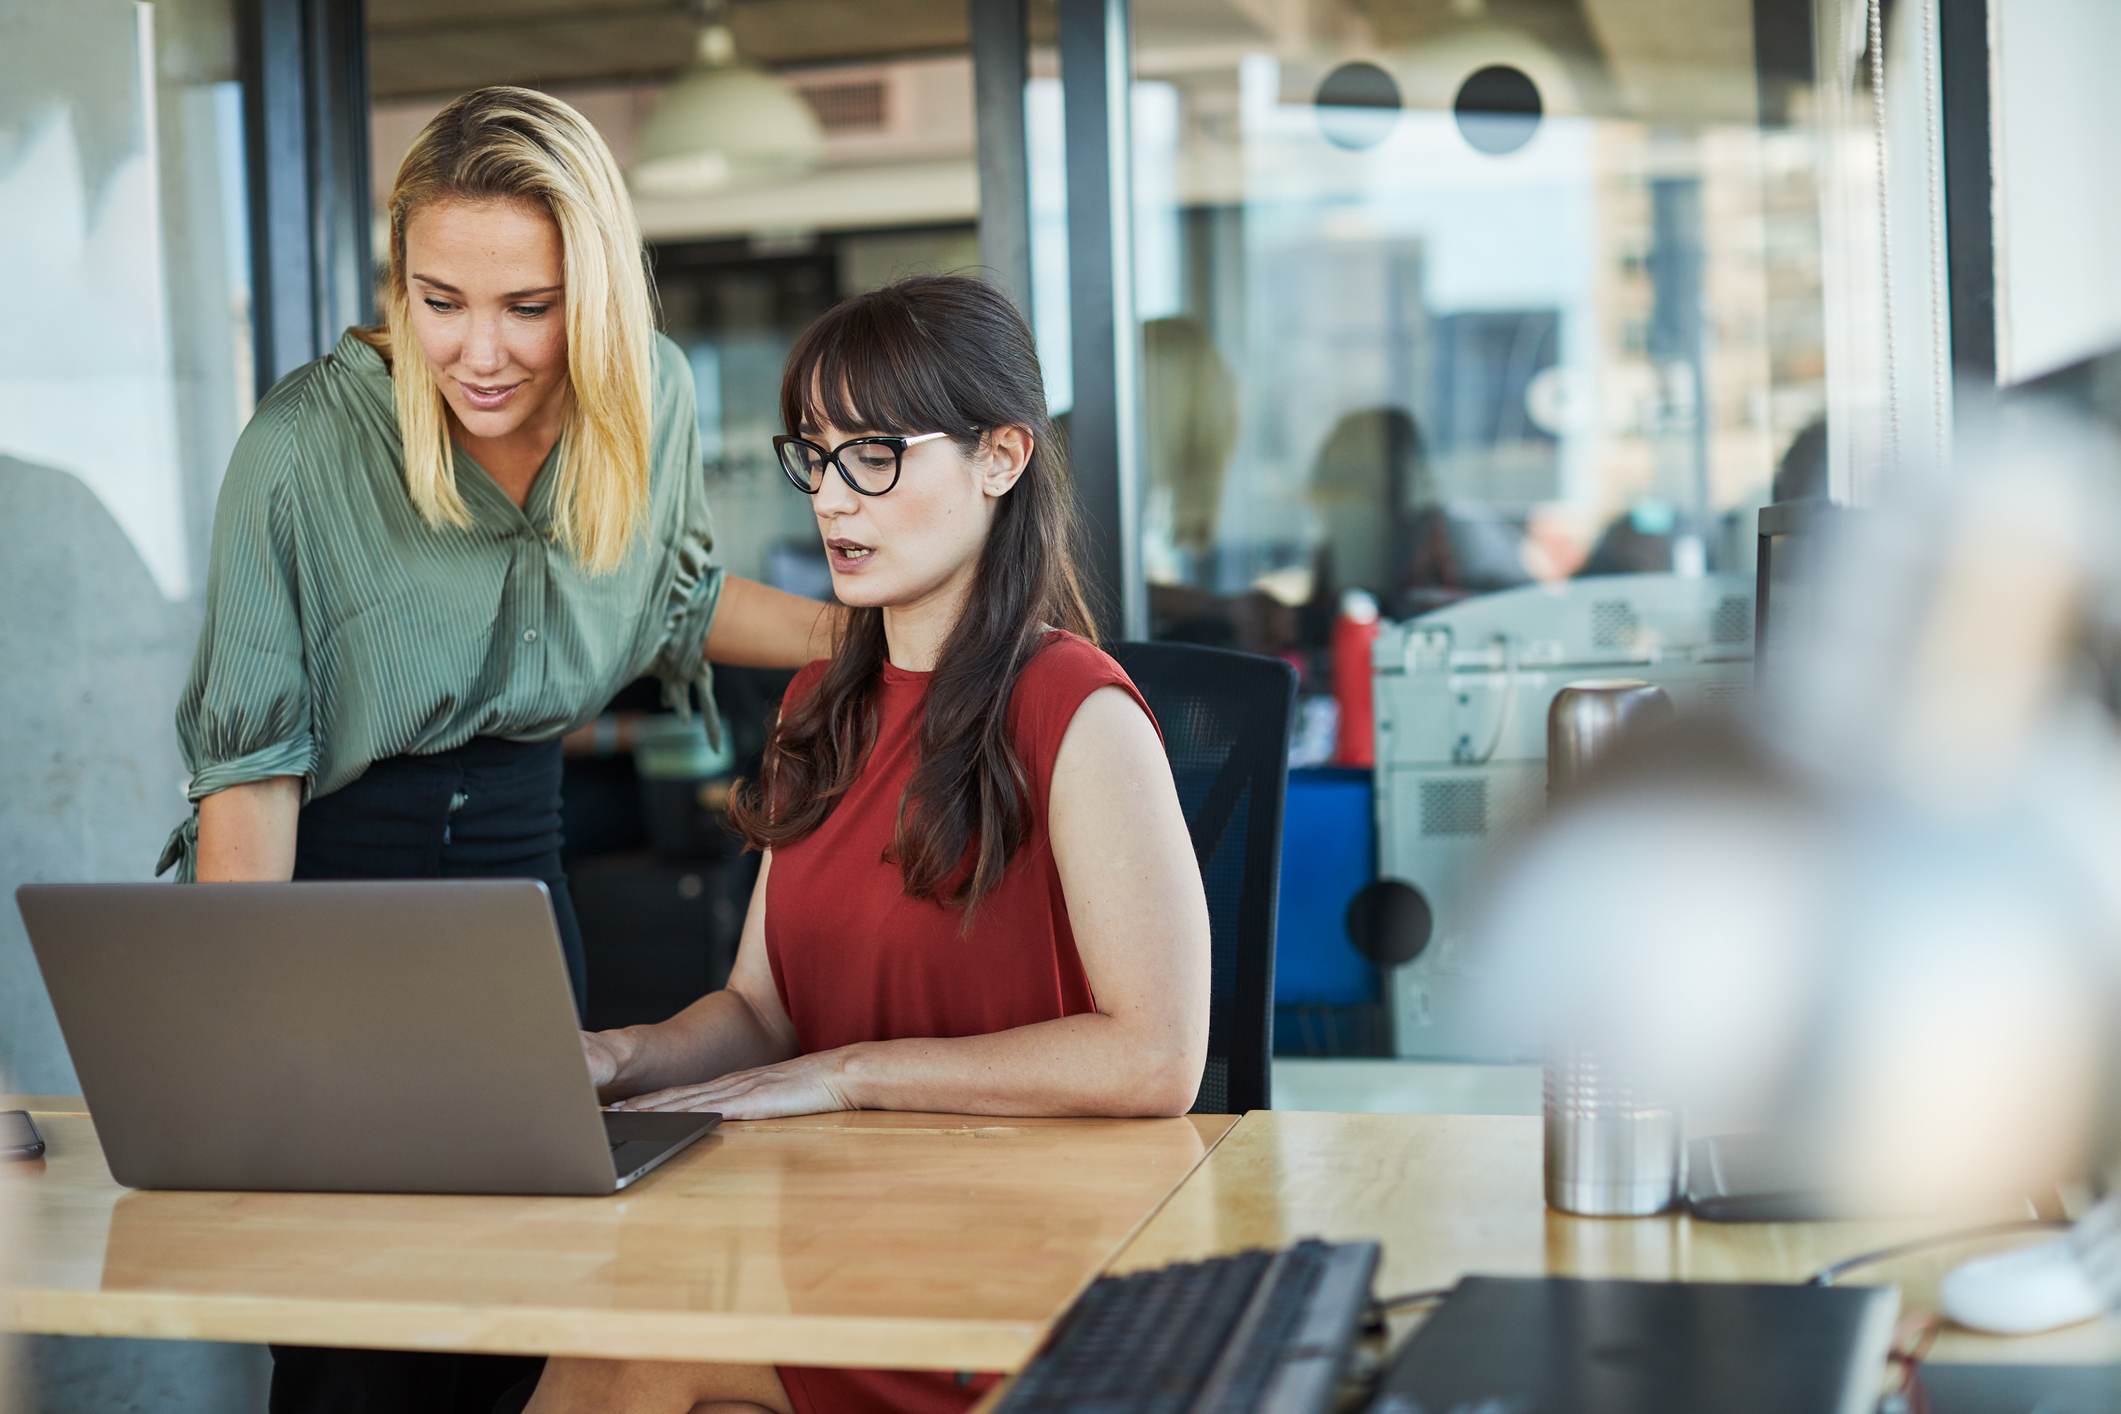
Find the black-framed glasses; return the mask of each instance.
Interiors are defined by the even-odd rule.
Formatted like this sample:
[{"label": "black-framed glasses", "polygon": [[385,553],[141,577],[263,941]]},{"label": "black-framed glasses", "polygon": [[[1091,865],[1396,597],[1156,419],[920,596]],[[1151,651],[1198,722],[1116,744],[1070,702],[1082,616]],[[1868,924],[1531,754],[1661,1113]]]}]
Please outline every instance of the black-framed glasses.
[{"label": "black-framed glasses", "polygon": [[777,458],[789,481],[806,494],[815,495],[821,490],[827,463],[836,468],[847,485],[864,496],[880,496],[892,490],[898,480],[906,448],[951,435],[941,431],[909,436],[881,435],[853,438],[830,450],[798,436],[784,434],[773,437]]}]

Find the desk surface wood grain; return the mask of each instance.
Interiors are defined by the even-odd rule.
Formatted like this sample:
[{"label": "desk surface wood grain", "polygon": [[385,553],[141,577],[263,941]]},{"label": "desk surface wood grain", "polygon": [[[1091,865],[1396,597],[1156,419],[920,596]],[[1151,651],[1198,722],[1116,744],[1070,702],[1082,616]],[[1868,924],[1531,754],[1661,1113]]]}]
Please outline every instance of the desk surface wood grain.
[{"label": "desk surface wood grain", "polygon": [[725,1126],[630,1189],[609,1198],[557,1198],[136,1192],[115,1185],[79,1100],[21,1097],[0,1106],[32,1108],[51,1148],[44,1162],[0,1166],[0,1201],[12,1201],[21,1241],[0,1252],[0,1327],[36,1333],[926,1369],[1013,1369],[1029,1357],[1051,1321],[1123,1246],[1235,1122],[1215,1115],[1156,1121],[1024,1120],[862,1113]]},{"label": "desk surface wood grain", "polygon": [[[1450,1287],[1463,1275],[1611,1277],[1651,1280],[1800,1282],[1829,1263],[1891,1244],[1953,1230],[1961,1223],[1916,1221],[1717,1225],[1678,1215],[1641,1219],[1585,1219],[1552,1212],[1544,1206],[1540,1119],[1520,1116],[1429,1116],[1257,1111],[1248,1113],[1113,1263],[1112,1272],[1123,1273],[1318,1237],[1337,1241],[1376,1240],[1383,1249],[1375,1287],[1380,1298]],[[2100,1363],[2121,1359],[2121,1323],[2108,1321],[2034,1337],[2004,1339],[1947,1329],[1926,1358],[1981,1363]],[[1851,1273],[1847,1280],[1898,1285],[1904,1318],[1934,1311],[1937,1279],[1960,1259],[1998,1244],[1956,1246]],[[1408,1313],[1390,1322],[1395,1343],[1417,1327],[1422,1316]],[[980,1403],[977,1414],[990,1414],[1009,1388],[1005,1383]]]},{"label": "desk surface wood grain", "polygon": [[[1541,1121],[1531,1117],[1397,1116],[1258,1111],[1248,1115],[1121,1254],[1113,1269],[1122,1272],[1317,1236],[1335,1240],[1374,1239],[1383,1243],[1377,1289],[1381,1296],[1448,1287],[1464,1274],[1606,1277],[1660,1280],[1801,1282],[1822,1267],[1863,1252],[1988,1221],[1909,1220],[1775,1224],[1718,1224],[1676,1215],[1645,1219],[1581,1219],[1550,1211],[1543,1202]],[[2108,1321],[2027,1338],[1996,1338],[1945,1330],[1928,1358],[1980,1362],[2093,1362],[2121,1359],[2121,1323]],[[1969,1256],[2041,1235],[1952,1246],[1851,1272],[1846,1281],[1898,1285],[1904,1314],[1933,1313],[1940,1276]]]}]

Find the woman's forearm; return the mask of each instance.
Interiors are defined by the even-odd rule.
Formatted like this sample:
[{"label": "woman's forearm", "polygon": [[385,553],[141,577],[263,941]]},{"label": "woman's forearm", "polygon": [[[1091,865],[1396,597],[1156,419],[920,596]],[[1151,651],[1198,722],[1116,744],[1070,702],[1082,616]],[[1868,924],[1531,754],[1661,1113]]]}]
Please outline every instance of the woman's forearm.
[{"label": "woman's forearm", "polygon": [[281,776],[232,786],[200,799],[198,832],[194,872],[198,882],[285,882],[292,878],[301,796],[301,777]]},{"label": "woman's forearm", "polygon": [[792,594],[752,581],[732,576],[725,580],[706,641],[705,655],[710,662],[732,666],[792,669],[830,655],[840,607]]},{"label": "woman's forearm", "polygon": [[624,1054],[614,1082],[606,1088],[610,1097],[621,1098],[709,1080],[727,1073],[787,1060],[796,1053],[792,1038],[778,1037],[739,992],[723,989],[704,996],[676,1016],[657,1024],[624,1028],[617,1034]]},{"label": "woman's forearm", "polygon": [[1205,1047],[1178,1036],[1156,1037],[1106,1014],[1086,1013],[979,1036],[870,1042],[847,1046],[837,1053],[852,1102],[858,1108],[1017,1116],[1166,1116],[1187,1113],[1197,1093],[1205,1061]]}]

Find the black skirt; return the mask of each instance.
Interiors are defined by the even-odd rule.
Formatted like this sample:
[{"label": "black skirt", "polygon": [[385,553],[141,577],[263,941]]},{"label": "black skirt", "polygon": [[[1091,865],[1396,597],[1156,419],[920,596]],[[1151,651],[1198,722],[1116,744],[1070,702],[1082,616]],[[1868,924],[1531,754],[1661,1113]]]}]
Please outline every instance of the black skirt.
[{"label": "black skirt", "polygon": [[[479,737],[453,751],[378,761],[352,784],[303,808],[298,819],[295,881],[463,878],[534,878],[547,884],[579,1014],[586,997],[583,947],[561,863],[561,749],[559,741],[532,744]],[[534,1376],[542,1362],[519,1358],[274,1346],[271,1414],[487,1414],[500,1394]]]},{"label": "black skirt", "polygon": [[520,743],[481,736],[453,750],[430,755],[397,757],[375,763],[351,784],[302,808],[297,828],[295,881],[463,878],[533,878],[548,886],[579,1014],[587,998],[583,946],[561,862],[561,742]]}]

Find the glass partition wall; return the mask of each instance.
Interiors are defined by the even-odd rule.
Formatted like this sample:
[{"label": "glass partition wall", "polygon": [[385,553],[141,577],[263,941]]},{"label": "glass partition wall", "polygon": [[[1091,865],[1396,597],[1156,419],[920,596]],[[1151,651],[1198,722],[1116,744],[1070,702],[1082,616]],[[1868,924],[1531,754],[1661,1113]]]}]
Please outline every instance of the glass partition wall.
[{"label": "glass partition wall", "polygon": [[[1684,710],[1732,702],[1750,689],[1757,508],[1827,494],[1831,459],[1842,494],[1890,456],[1937,451],[1945,414],[1942,304],[1929,208],[1937,156],[1921,140],[1937,60],[1910,5],[1874,51],[1865,0],[1786,6],[1712,0],[1678,6],[1632,0],[1143,0],[1128,7],[1128,297],[1138,329],[1140,471],[1131,502],[1149,635],[1287,656],[1303,675],[1280,923],[1281,1049],[1507,1059],[1513,1047],[1475,1017],[1483,963],[1462,941],[1468,885],[1495,844],[1545,806],[1545,706],[1567,681],[1625,675],[1661,685]],[[1041,204],[1038,107],[1033,107],[1034,256],[1052,250],[1059,212]],[[1379,887],[1414,890],[1420,910],[1346,910]],[[1901,327],[1881,317],[1889,269]],[[1882,137],[1909,157],[1881,172]]]},{"label": "glass partition wall", "polygon": [[1230,3],[1133,6],[1134,301],[1142,332],[1142,550],[1158,635],[1219,636],[1262,651],[1316,650],[1345,590],[1364,589],[1392,619],[1504,590],[1631,572],[1693,578],[1750,571],[1751,509],[1769,499],[1779,461],[1827,405],[1815,129],[1807,122],[1763,122],[1751,0],[1716,0],[1680,7],[1619,3]]},{"label": "glass partition wall", "polygon": [[[185,772],[172,723],[203,611],[214,500],[228,456],[253,407],[258,348],[251,234],[256,208],[245,152],[256,73],[243,60],[244,7],[226,0],[71,0],[64,4],[0,4],[0,373],[0,705],[6,724],[0,759],[0,945],[0,1091],[68,1096],[80,1088],[12,897],[21,883],[146,880],[185,803]],[[0,1406],[10,1406],[9,1364],[20,1408],[121,1408],[144,1398],[175,1414],[264,1407],[266,1364],[262,1350],[244,1346],[30,1337],[0,1337]]]}]

